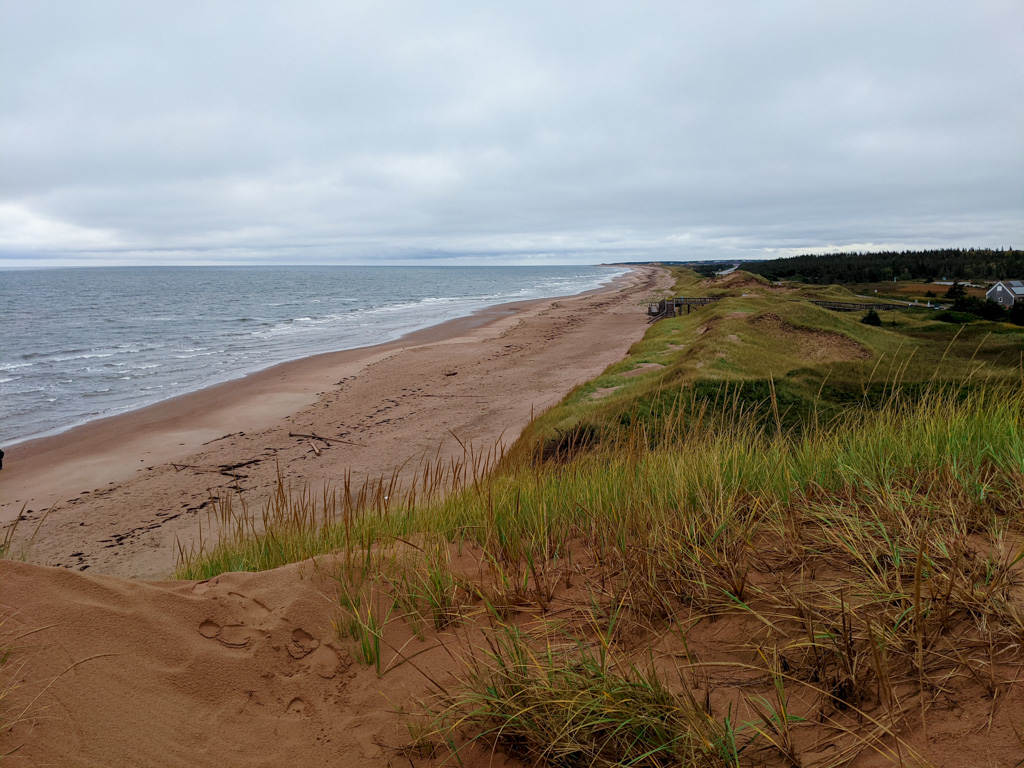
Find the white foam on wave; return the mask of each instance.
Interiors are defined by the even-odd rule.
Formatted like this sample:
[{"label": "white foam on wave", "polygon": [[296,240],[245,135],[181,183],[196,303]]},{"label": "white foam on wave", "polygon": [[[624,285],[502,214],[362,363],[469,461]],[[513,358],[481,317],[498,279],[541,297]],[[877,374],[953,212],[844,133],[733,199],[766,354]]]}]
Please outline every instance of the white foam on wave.
[{"label": "white foam on wave", "polygon": [[188,359],[192,359],[198,357],[206,357],[220,354],[225,350],[186,350],[181,353],[171,355],[172,358],[181,360]]},{"label": "white foam on wave", "polygon": [[112,357],[117,353],[113,352],[104,352],[102,353],[88,353],[75,355],[61,356],[53,356],[46,362],[67,362],[75,360],[99,359]]}]

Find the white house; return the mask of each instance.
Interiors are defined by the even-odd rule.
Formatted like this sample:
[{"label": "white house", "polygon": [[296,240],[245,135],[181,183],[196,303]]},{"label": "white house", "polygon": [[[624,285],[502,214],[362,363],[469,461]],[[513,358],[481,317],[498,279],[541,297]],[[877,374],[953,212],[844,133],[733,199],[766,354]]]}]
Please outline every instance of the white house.
[{"label": "white house", "polygon": [[1020,280],[1009,280],[998,282],[986,292],[986,297],[995,301],[1005,307],[1010,307],[1017,301],[1024,301],[1024,281]]}]

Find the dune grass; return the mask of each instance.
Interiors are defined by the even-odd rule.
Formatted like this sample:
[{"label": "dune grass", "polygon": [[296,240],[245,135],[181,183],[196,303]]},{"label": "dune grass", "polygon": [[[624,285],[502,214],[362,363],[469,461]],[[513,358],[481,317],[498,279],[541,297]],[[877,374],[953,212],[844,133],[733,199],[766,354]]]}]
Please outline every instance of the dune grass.
[{"label": "dune grass", "polygon": [[9,617],[0,615],[0,762],[12,754],[12,749],[8,741],[9,732],[24,718],[26,711],[12,702],[13,695],[18,690],[18,678],[24,666],[24,657],[17,652],[16,641],[9,630]]},{"label": "dune grass", "polygon": [[0,559],[4,559],[10,557],[12,553],[13,541],[17,528],[18,521],[16,520],[13,524],[5,528],[3,537],[0,541]]},{"label": "dune grass", "polygon": [[[440,685],[423,738],[460,754],[461,745],[488,742],[533,761],[555,765],[734,765],[756,763],[843,765],[867,749],[896,764],[924,764],[908,740],[926,738],[938,704],[954,690],[980,699],[990,729],[1024,662],[1024,413],[1019,363],[1007,352],[987,356],[985,339],[929,330],[926,320],[909,318],[902,327],[878,329],[778,298],[724,299],[704,314],[659,322],[627,358],[535,420],[504,457],[489,455],[422,467],[413,486],[398,488],[394,478],[353,490],[348,482],[316,494],[279,483],[278,493],[258,516],[230,497],[218,498],[218,538],[181,556],[180,577],[206,578],[225,570],[268,568],[329,553],[339,582],[339,633],[353,640],[355,656],[385,676],[401,654],[382,660],[397,623],[460,646],[466,672],[456,684]],[[818,339],[850,357],[809,365],[790,348]],[[724,354],[735,366],[697,366]]]},{"label": "dune grass", "polygon": [[35,539],[41,527],[56,504],[55,503],[43,513],[29,537],[16,542],[17,533],[21,522],[24,518],[25,511],[27,504],[23,506],[19,513],[12,522],[3,528],[2,536],[0,536],[0,559],[16,559],[24,561],[28,559],[28,554]]},{"label": "dune grass", "polygon": [[7,731],[11,724],[7,722],[7,703],[13,683],[7,680],[7,672],[14,653],[13,647],[7,640],[3,619],[0,619],[0,733]]},{"label": "dune grass", "polygon": [[445,729],[473,724],[476,734],[474,738],[505,743],[511,753],[531,761],[570,766],[670,765],[719,766],[738,764],[739,745],[731,723],[718,721],[693,698],[676,695],[653,667],[629,666],[617,669],[606,644],[575,641],[561,648],[549,641],[540,646],[518,627],[505,625],[486,635],[486,645],[477,651],[461,691],[438,716]]},{"label": "dune grass", "polygon": [[[438,711],[464,713],[445,722],[476,728],[476,738],[494,738],[515,753],[568,765],[631,764],[621,732],[646,734],[636,742],[637,753],[672,754],[672,760],[719,760],[732,765],[766,728],[785,749],[799,749],[782,735],[777,717],[756,714],[755,695],[765,698],[772,669],[783,670],[791,688],[800,688],[799,722],[823,721],[835,729],[836,740],[857,732],[857,719],[871,725],[844,749],[885,747],[890,753],[900,730],[924,724],[937,692],[959,679],[984,690],[994,709],[1013,681],[1024,634],[1021,602],[1024,509],[1024,398],[1018,393],[977,391],[960,396],[946,391],[907,401],[895,397],[882,408],[857,408],[796,435],[731,405],[690,405],[661,430],[653,445],[641,427],[617,443],[575,454],[568,462],[533,458],[429,504],[398,503],[330,523],[334,511],[328,499],[318,508],[317,522],[296,526],[296,518],[271,517],[265,531],[222,545],[213,563],[226,563],[224,551],[233,552],[233,564],[265,568],[334,549],[340,578],[362,596],[342,598],[358,657],[382,674],[381,643],[389,621],[415,622],[421,633],[488,621],[499,635],[489,653],[470,665],[461,694],[444,699]],[[699,661],[674,676],[685,679],[698,667],[708,680],[697,686],[676,686],[664,700],[655,668],[636,665],[636,647],[618,639],[621,673],[595,676],[592,652],[601,643],[587,634],[555,656],[543,648],[568,615],[580,621],[585,631],[595,613],[619,616],[617,633],[655,638],[668,629],[697,646],[700,640],[688,638],[708,622],[739,616],[742,628],[728,657],[704,668]],[[589,690],[591,698],[622,696],[642,683],[643,694],[666,708],[667,732],[634,721],[599,726],[592,722],[593,702],[577,701],[566,711],[565,690]],[[476,583],[448,569],[443,541],[475,546],[488,574]],[[551,711],[576,712],[571,722],[546,724],[589,744],[555,746],[533,717],[548,718],[539,702],[521,713],[523,700],[548,696]],[[762,670],[745,680],[750,699],[716,700],[714,679],[729,668]],[[572,573],[588,585],[582,590],[563,586]],[[524,612],[539,618],[526,629],[515,618]],[[555,755],[581,749],[578,763]],[[737,739],[733,763],[722,745]],[[530,688],[512,698],[513,684]]]}]

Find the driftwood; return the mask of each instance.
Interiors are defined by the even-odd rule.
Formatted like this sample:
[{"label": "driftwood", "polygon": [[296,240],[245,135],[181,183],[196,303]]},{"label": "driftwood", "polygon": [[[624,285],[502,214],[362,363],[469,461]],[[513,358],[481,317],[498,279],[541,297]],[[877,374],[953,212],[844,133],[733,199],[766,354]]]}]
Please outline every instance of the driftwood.
[{"label": "driftwood", "polygon": [[239,468],[259,463],[260,459],[247,460],[248,461],[225,465],[219,465],[215,467],[208,467],[186,464],[170,463],[176,472],[186,469],[191,469],[200,473],[215,473],[236,479],[245,478],[249,476],[232,471]]},{"label": "driftwood", "polygon": [[219,469],[223,471],[229,471],[243,467],[259,463],[262,459],[253,459],[251,460],[225,465],[219,465]]},{"label": "driftwood", "polygon": [[336,443],[350,445],[358,447],[365,447],[365,445],[338,438],[329,438],[314,434],[293,433],[289,432],[289,437],[303,438],[311,440],[319,440],[329,444],[332,443]]},{"label": "driftwood", "polygon": [[245,432],[241,432],[237,433],[230,433],[226,435],[213,439],[201,444],[204,446],[211,444],[211,443],[219,441],[230,437],[243,436]]},{"label": "driftwood", "polygon": [[321,456],[321,451],[319,447],[318,447],[311,441],[310,440],[309,444],[312,449],[317,457]]}]

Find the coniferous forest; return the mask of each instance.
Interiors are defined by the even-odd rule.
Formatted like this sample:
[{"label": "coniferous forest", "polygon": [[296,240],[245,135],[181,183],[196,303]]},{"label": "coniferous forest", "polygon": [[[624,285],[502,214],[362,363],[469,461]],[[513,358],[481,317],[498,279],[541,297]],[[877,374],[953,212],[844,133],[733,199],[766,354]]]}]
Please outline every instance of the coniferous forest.
[{"label": "coniferous forest", "polygon": [[1013,249],[973,249],[942,249],[919,251],[860,253],[811,254],[770,260],[743,262],[739,268],[774,280],[785,279],[817,284],[834,284],[868,283],[894,279],[927,281],[940,280],[981,280],[1024,279],[1024,251]]}]

